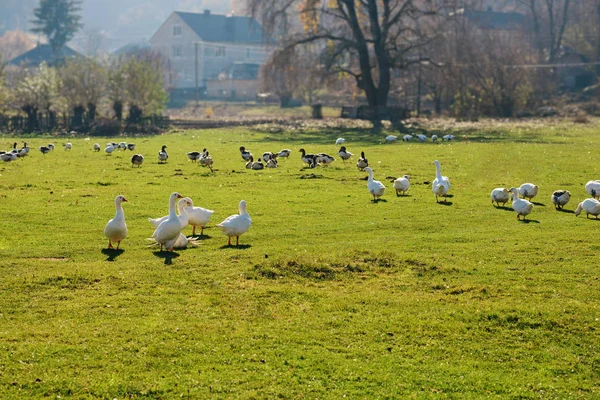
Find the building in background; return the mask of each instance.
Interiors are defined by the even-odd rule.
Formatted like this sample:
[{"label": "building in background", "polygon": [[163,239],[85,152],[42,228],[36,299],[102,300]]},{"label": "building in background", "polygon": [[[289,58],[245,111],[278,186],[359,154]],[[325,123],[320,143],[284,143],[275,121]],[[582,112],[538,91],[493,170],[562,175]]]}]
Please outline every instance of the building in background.
[{"label": "building in background", "polygon": [[[171,97],[190,99],[207,96],[207,85],[209,81],[222,81],[229,76],[229,80],[235,79],[232,71],[239,69],[258,70],[258,67],[250,67],[264,64],[273,48],[273,42],[257,21],[250,17],[242,16],[212,14],[208,9],[201,13],[173,12],[152,37],[150,41],[153,50],[161,53],[168,58],[171,71]],[[258,74],[252,74],[254,80],[258,81]],[[233,92],[236,96],[238,91],[233,87]],[[230,89],[227,97],[232,98]]]}]

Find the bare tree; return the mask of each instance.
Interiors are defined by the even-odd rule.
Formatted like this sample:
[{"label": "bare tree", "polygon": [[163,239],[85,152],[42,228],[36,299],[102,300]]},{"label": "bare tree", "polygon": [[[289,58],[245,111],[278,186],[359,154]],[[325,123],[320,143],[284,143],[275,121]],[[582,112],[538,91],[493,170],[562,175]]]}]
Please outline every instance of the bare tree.
[{"label": "bare tree", "polygon": [[570,13],[571,0],[519,0],[521,4],[527,8],[531,21],[531,28],[538,52],[540,61],[546,61],[552,63],[556,62],[559,56],[566,28],[569,21]]},{"label": "bare tree", "polygon": [[357,87],[363,90],[370,106],[385,106],[388,102],[393,69],[404,69],[422,60],[417,55],[419,49],[426,45],[436,33],[435,25],[440,22],[436,16],[442,2],[435,0],[333,0],[329,1],[315,0],[247,0],[250,12],[261,21],[264,27],[272,33],[281,37],[284,50],[308,44],[317,44],[320,50],[319,58],[314,62],[322,62],[321,57],[326,58],[324,72],[345,73],[354,77]]}]

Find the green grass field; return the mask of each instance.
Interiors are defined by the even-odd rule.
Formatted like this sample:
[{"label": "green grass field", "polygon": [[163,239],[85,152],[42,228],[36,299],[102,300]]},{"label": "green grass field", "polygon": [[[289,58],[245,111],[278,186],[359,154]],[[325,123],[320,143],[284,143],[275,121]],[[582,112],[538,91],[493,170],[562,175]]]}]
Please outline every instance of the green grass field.
[{"label": "green grass field", "polygon": [[[130,167],[131,152],[93,153],[92,146],[96,140],[104,147],[107,139],[71,139],[73,150],[62,150],[63,138],[30,137],[31,156],[0,167],[0,198],[3,222],[0,237],[0,398],[311,398],[600,398],[600,283],[598,262],[600,221],[573,216],[576,205],[585,198],[584,183],[600,177],[598,157],[600,123],[581,125],[550,121],[513,125],[494,123],[454,128],[460,140],[449,143],[381,143],[386,133],[329,130],[262,133],[246,129],[183,132],[154,137],[118,138],[134,143],[147,160],[141,168]],[[216,210],[199,247],[170,253],[148,247],[153,228],[146,218],[166,215],[169,194],[174,191],[191,197],[196,205]],[[541,187],[529,222],[519,222],[511,209],[493,208],[488,195],[493,188],[515,186],[531,181]],[[228,239],[214,226],[236,210],[240,199],[246,199],[253,224],[238,248],[225,246]],[[129,199],[124,206],[129,235],[121,244],[122,252],[108,252],[102,228],[114,214],[114,197],[120,193]],[[352,162],[337,160],[328,168],[302,169],[298,148],[337,155],[336,137],[345,137],[347,149],[355,154]],[[243,144],[257,157],[265,151],[294,150],[277,170],[247,171],[237,149]],[[364,150],[376,176],[388,186],[382,201],[374,203],[355,161]],[[452,183],[448,204],[436,204],[429,182],[435,178],[434,158]],[[208,148],[214,160],[215,173],[188,162],[185,152]],[[573,197],[563,213],[555,210],[549,198],[555,189],[569,189]],[[411,174],[409,195],[396,197],[388,177]],[[167,165],[159,165],[155,156],[164,143],[170,155]],[[53,140],[57,149],[44,157],[36,148]],[[15,138],[0,137],[0,148],[10,149]]]}]

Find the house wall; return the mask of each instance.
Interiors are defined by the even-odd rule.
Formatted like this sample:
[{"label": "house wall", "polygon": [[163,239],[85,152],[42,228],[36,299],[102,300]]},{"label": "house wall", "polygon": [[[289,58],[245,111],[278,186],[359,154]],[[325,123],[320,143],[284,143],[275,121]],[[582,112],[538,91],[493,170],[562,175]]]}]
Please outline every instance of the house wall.
[{"label": "house wall", "polygon": [[[249,62],[263,64],[271,51],[265,46],[230,43],[204,42],[176,13],[172,13],[151,39],[152,49],[160,52],[169,59],[173,77],[170,83],[172,87],[177,89],[186,88],[194,88],[196,84],[196,48],[198,53],[197,60],[198,87],[206,87],[207,79],[216,79],[220,72],[228,69],[233,62]],[[181,32],[174,33],[174,26],[181,26]]]}]

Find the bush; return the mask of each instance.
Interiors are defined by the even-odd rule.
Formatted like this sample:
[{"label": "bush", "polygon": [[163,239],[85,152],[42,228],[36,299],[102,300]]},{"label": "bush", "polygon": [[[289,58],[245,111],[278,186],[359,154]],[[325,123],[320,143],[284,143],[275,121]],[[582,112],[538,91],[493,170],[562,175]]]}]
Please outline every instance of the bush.
[{"label": "bush", "polygon": [[102,118],[97,118],[94,124],[90,130],[90,134],[94,136],[117,136],[121,134],[122,129],[120,121],[114,119]]}]

